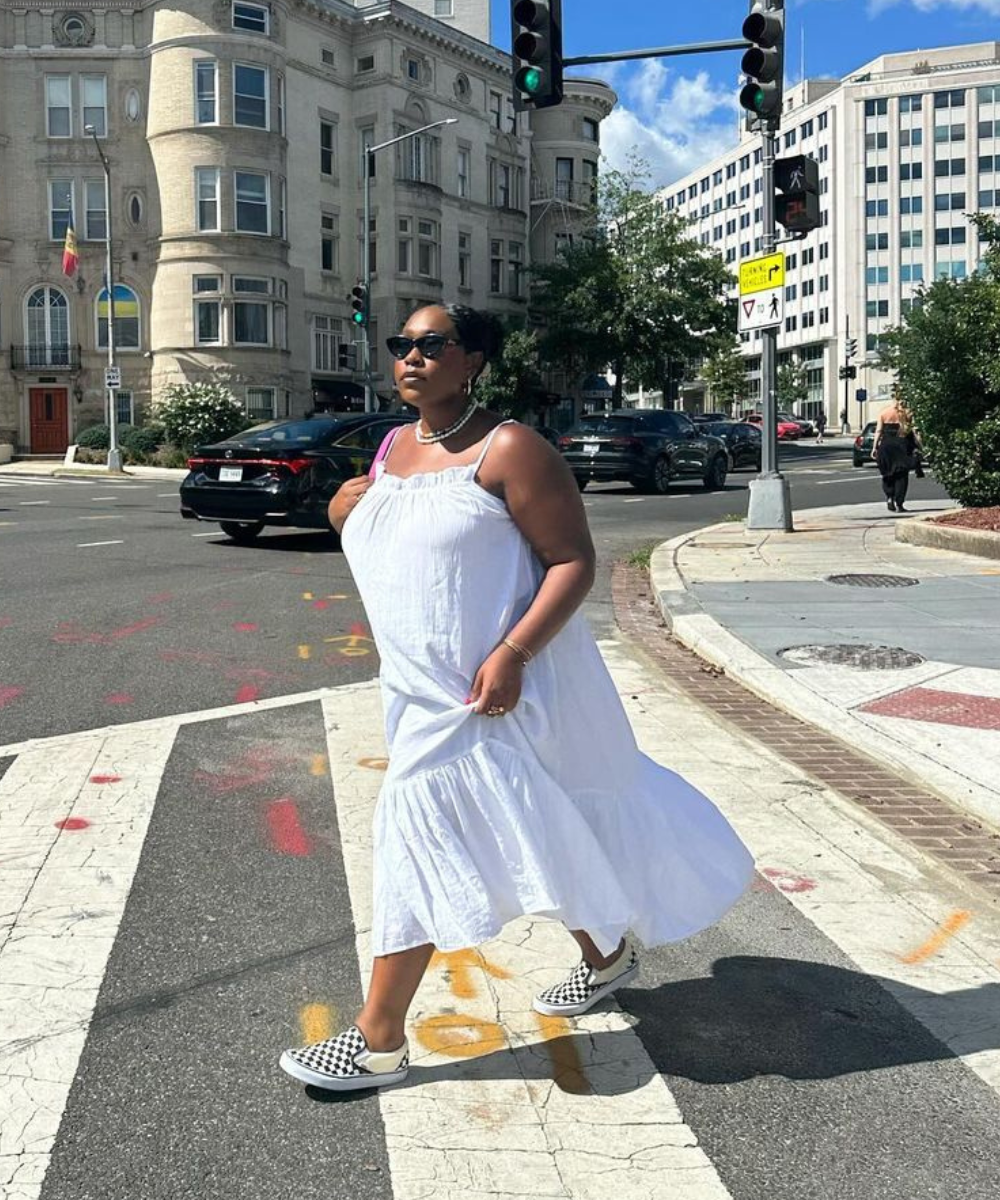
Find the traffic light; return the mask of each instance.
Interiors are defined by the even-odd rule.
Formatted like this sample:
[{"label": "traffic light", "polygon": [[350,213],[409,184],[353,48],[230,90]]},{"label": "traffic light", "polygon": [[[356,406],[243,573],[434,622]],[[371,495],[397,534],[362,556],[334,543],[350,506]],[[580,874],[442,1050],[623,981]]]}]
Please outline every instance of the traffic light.
[{"label": "traffic light", "polygon": [[366,328],[369,320],[369,298],[367,285],[360,283],[353,288],[350,298],[352,306],[351,320],[357,326]]},{"label": "traffic light", "polygon": [[338,350],[337,359],[338,369],[352,372],[356,370],[357,366],[357,349],[355,345],[342,342],[338,346]]},{"label": "traffic light", "polygon": [[857,368],[852,365],[851,366],[843,365],[839,367],[838,374],[840,380],[857,378]]},{"label": "traffic light", "polygon": [[773,132],[779,125],[782,105],[784,58],[784,0],[751,0],[751,9],[742,26],[743,37],[752,44],[743,55],[741,66],[746,82],[740,93],[740,104],[748,113],[748,129],[767,128]]},{"label": "traffic light", "polygon": [[855,356],[857,351],[857,339],[853,338],[847,338],[845,342],[845,357],[849,360]]},{"label": "traffic light", "polygon": [[817,161],[806,155],[796,155],[774,161],[774,182],[778,193],[775,198],[775,220],[791,233],[807,233],[820,226],[819,197],[819,174]]},{"label": "traffic light", "polygon": [[563,98],[561,8],[562,0],[511,0],[512,50],[514,78],[514,110],[537,109],[559,105]]}]

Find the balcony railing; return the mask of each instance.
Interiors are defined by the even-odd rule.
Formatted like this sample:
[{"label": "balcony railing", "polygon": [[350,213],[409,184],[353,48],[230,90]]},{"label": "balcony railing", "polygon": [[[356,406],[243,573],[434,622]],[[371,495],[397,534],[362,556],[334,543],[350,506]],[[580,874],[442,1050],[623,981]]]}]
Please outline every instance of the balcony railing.
[{"label": "balcony railing", "polygon": [[80,368],[81,360],[81,349],[80,345],[56,344],[34,344],[30,345],[10,345],[10,365],[12,370],[76,370]]},{"label": "balcony railing", "polygon": [[554,201],[586,208],[592,207],[596,201],[596,189],[593,183],[559,179],[555,180],[533,179],[531,186],[531,198],[534,203]]}]

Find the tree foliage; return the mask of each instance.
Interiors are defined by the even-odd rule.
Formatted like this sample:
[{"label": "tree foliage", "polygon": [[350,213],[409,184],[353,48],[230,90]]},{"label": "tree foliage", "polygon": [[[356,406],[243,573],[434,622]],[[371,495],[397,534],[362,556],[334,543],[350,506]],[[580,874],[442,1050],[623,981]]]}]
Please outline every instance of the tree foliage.
[{"label": "tree foliage", "polygon": [[152,407],[156,422],[164,428],[171,443],[185,450],[228,437],[250,425],[242,405],[228,389],[218,383],[170,384],[155,400]]},{"label": "tree foliage", "polygon": [[925,448],[934,465],[936,475],[959,504],[985,506],[1000,504],[1000,222],[981,214],[970,218],[979,230],[981,242],[986,248],[980,271],[966,280],[940,280],[923,289],[903,324],[886,335],[881,345],[885,362],[896,371],[904,399],[911,409]]},{"label": "tree foliage", "polygon": [[777,372],[775,385],[778,408],[785,411],[794,411],[794,407],[805,401],[808,396],[808,387],[806,369],[801,363],[790,362],[781,366]]},{"label": "tree foliage", "polygon": [[519,419],[535,407],[542,393],[542,381],[539,368],[539,344],[537,335],[533,332],[515,328],[507,330],[500,353],[491,363],[489,371],[476,385],[475,394],[483,405]]},{"label": "tree foliage", "polygon": [[731,405],[737,414],[746,389],[746,367],[739,349],[739,341],[723,342],[719,347],[705,362],[701,370],[701,376],[709,386],[712,409],[718,409],[720,404]]},{"label": "tree foliage", "polygon": [[546,329],[541,343],[543,360],[575,376],[612,367],[616,377],[614,404],[620,404],[623,381],[652,388],[663,385],[674,363],[710,355],[721,345],[730,342],[735,326],[735,309],[725,301],[725,287],[732,279],[719,256],[688,236],[685,224],[642,185],[648,174],[643,164],[633,161],[627,173],[612,171],[602,175],[592,223],[556,261],[533,270],[532,304]]}]

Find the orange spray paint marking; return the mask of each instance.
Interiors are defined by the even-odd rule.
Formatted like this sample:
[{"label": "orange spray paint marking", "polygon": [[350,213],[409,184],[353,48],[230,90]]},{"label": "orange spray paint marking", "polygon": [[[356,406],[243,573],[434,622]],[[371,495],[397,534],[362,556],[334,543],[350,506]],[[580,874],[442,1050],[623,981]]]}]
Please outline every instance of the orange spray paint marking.
[{"label": "orange spray paint marking", "polygon": [[455,1013],[440,1015],[423,1019],[416,1026],[417,1039],[427,1050],[455,1058],[472,1058],[504,1049],[507,1043],[503,1030],[497,1023],[468,1014]]},{"label": "orange spray paint marking", "polygon": [[300,644],[298,647],[298,656],[300,660],[309,660],[311,655],[311,646],[304,644]]},{"label": "orange spray paint marking", "polygon": [[310,1044],[328,1039],[334,1035],[337,1012],[332,1006],[316,1003],[303,1006],[299,1016],[303,1044]]},{"label": "orange spray paint marking", "polygon": [[328,772],[328,760],[326,756],[321,754],[316,754],[312,756],[310,766],[310,774],[317,777],[326,775]]},{"label": "orange spray paint marking", "polygon": [[314,597],[313,593],[307,591],[302,594],[302,599],[305,601],[313,601]]},{"label": "orange spray paint marking", "polygon": [[[361,634],[351,632],[353,634],[329,638],[325,638],[324,642],[337,645],[337,653],[346,657],[364,656],[371,653],[370,646],[373,640]],[[362,645],[365,641],[370,644],[368,646]]]},{"label": "orange spray paint marking", "polygon": [[90,823],[87,819],[80,817],[70,817],[55,822],[55,827],[61,830],[68,831],[77,831],[85,829],[89,827]]},{"label": "orange spray paint marking", "polygon": [[953,936],[959,932],[971,919],[972,913],[967,910],[957,910],[948,916],[929,939],[908,954],[898,956],[901,962],[911,965],[917,964],[925,961],[939,952]]},{"label": "orange spray paint marking", "polygon": [[283,854],[296,857],[306,857],[312,853],[313,844],[301,825],[296,804],[290,798],[283,798],[272,802],[268,806],[266,816],[269,834],[273,848]]},{"label": "orange spray paint marking", "polygon": [[534,1013],[554,1067],[553,1081],[560,1090],[566,1093],[576,1095],[590,1094],[592,1089],[586,1076],[576,1045],[572,1039],[573,1029],[569,1022],[564,1018]]},{"label": "orange spray paint marking", "polygon": [[464,949],[459,951],[442,953],[435,951],[429,965],[441,967],[454,995],[463,999],[475,997],[478,993],[472,973],[474,969],[483,970],[495,979],[507,979],[511,977],[508,971],[491,963],[474,949]]},{"label": "orange spray paint marking", "polygon": [[235,698],[235,704],[248,703],[257,700],[260,696],[260,692],[258,688],[253,685],[244,685],[238,689]]},{"label": "orange spray paint marking", "polygon": [[89,777],[89,782],[94,784],[103,785],[116,783],[121,781],[121,776],[114,774],[96,774]]},{"label": "orange spray paint marking", "polygon": [[363,758],[358,761],[358,765],[365,768],[380,771],[386,771],[390,761],[386,758]]}]

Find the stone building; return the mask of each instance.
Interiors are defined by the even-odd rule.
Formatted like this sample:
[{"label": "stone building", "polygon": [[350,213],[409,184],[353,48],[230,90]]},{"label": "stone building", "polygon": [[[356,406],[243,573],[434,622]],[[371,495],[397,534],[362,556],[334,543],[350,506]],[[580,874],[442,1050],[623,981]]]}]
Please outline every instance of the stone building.
[{"label": "stone building", "polygon": [[[256,419],[362,406],[359,382],[337,367],[339,344],[351,339],[349,293],[362,274],[363,148],[452,116],[458,121],[375,154],[371,181],[372,333],[377,390],[386,396],[391,386],[381,342],[417,303],[448,297],[508,315],[525,312],[527,266],[556,254],[584,215],[599,154],[599,128],[616,96],[600,81],[570,80],[560,108],[518,117],[511,108],[510,58],[489,44],[489,0],[420,0],[413,8],[391,0],[363,6],[340,0],[109,0],[63,10],[32,0],[0,0],[0,438],[24,453],[59,453],[81,428],[104,418],[108,304],[104,282],[107,218],[97,136],[110,164],[119,420],[140,422],[153,395],[172,382],[212,381],[227,384]],[[62,249],[70,218],[78,240],[79,266],[72,278],[62,274]]]}]

